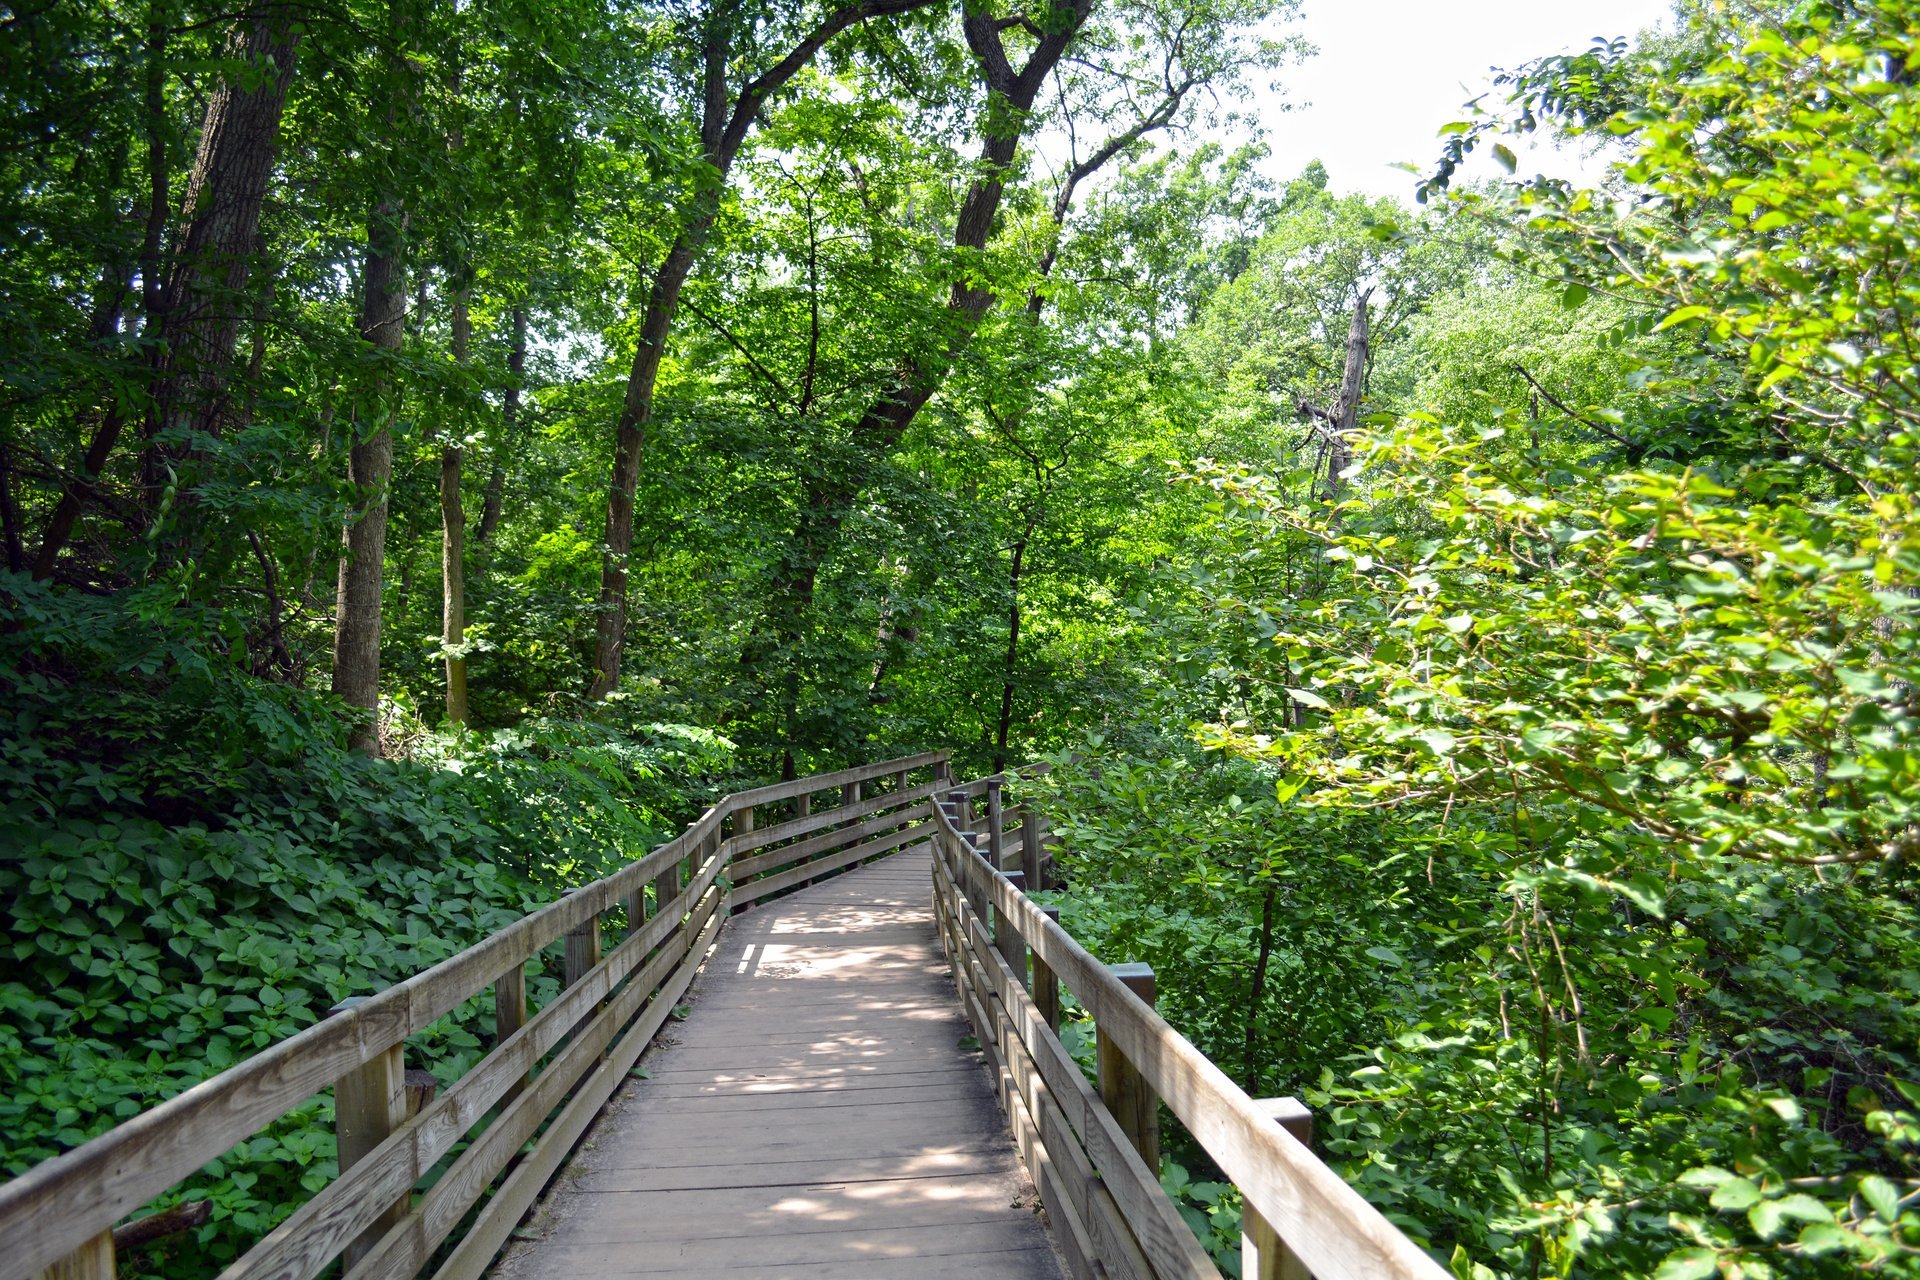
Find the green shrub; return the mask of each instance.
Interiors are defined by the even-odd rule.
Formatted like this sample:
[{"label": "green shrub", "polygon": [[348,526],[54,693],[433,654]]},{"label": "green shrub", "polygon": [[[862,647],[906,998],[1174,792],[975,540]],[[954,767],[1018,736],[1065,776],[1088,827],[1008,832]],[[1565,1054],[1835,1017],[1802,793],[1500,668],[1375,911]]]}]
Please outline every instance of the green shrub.
[{"label": "green shrub", "polygon": [[[730,758],[724,741],[686,729],[540,721],[496,735],[413,736],[411,760],[374,761],[348,751],[330,700],[248,677],[223,651],[224,619],[139,589],[111,599],[56,592],[13,578],[1,586],[13,603],[0,634],[0,898],[7,938],[0,978],[0,1171],[16,1175],[313,1023],[343,996],[369,994],[449,957],[558,894],[648,849],[681,823]],[[176,1195],[214,1200],[214,1219],[197,1234],[130,1259],[164,1274],[193,1275],[243,1249],[335,1173],[330,1101],[318,1097],[206,1168]],[[484,994],[408,1042],[408,1060],[451,1082],[492,1039],[492,1000]],[[558,990],[558,949],[529,977],[536,1006]]]}]

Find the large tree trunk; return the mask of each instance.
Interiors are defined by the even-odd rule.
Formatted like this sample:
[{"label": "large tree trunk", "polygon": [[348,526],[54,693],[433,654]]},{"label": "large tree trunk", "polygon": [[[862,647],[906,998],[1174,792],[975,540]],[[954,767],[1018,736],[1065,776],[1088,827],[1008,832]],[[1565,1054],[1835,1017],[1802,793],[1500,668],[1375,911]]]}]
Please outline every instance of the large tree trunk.
[{"label": "large tree trunk", "polygon": [[[378,713],[382,588],[392,456],[393,387],[390,375],[379,375],[366,401],[374,430],[362,438],[366,423],[356,423],[356,437],[349,456],[349,477],[361,511],[345,528],[337,586],[332,691],[358,711],[350,728],[349,746],[373,756],[379,754]],[[406,307],[405,219],[396,200],[378,203],[370,221],[360,336],[385,352],[400,351]]]},{"label": "large tree trunk", "polygon": [[634,534],[634,505],[646,428],[652,414],[655,385],[680,294],[693,263],[698,237],[710,227],[713,214],[702,210],[688,231],[676,240],[654,279],[621,415],[616,427],[604,540],[606,546],[596,620],[594,672],[588,691],[589,699],[601,699],[618,687],[624,652],[629,559]]},{"label": "large tree trunk", "polygon": [[704,158],[716,175],[716,182],[697,196],[687,219],[654,276],[615,437],[605,529],[602,580],[598,598],[594,666],[587,697],[598,700],[618,688],[624,652],[629,559],[633,540],[633,512],[646,429],[652,414],[658,373],[682,290],[698,250],[719,210],[721,191],[740,148],[766,100],[807,65],[835,34],[870,19],[928,7],[934,0],[858,0],[823,19],[780,60],[733,95],[727,81],[727,65],[733,46],[733,12],[709,12],[704,38],[701,135]]},{"label": "large tree trunk", "polygon": [[226,56],[249,68],[242,76],[223,81],[207,104],[199,147],[184,199],[182,232],[167,280],[159,327],[163,345],[159,380],[148,425],[152,468],[164,470],[167,460],[192,453],[192,437],[221,435],[227,413],[232,361],[241,323],[250,309],[246,287],[264,199],[272,173],[281,118],[300,39],[295,13],[284,6],[261,6],[241,21],[229,41]]},{"label": "large tree trunk", "polygon": [[[271,178],[282,114],[300,39],[296,10],[281,5],[258,5],[237,23],[227,42],[226,56],[247,69],[221,82],[206,104],[197,152],[188,183],[175,256],[162,284],[160,253],[167,208],[164,130],[154,124],[162,105],[164,26],[157,26],[148,39],[148,88],[150,201],[147,232],[140,255],[148,333],[156,337],[154,403],[147,423],[150,435],[185,429],[213,435],[218,431],[264,199]],[[125,416],[116,398],[106,406],[78,472],[49,519],[34,566],[37,576],[50,576],[85,502],[118,441]],[[151,491],[164,486],[169,468],[155,443],[143,468]],[[110,313],[117,319],[119,289]]]}]

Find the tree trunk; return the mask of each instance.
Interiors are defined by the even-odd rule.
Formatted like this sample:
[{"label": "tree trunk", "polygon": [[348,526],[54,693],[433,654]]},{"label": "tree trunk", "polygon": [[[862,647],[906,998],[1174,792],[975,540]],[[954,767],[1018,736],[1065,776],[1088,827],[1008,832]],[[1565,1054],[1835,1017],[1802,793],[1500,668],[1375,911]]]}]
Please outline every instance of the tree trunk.
[{"label": "tree trunk", "polygon": [[[962,276],[949,285],[947,340],[936,357],[906,356],[897,360],[895,375],[851,428],[857,462],[808,480],[800,523],[770,587],[770,605],[756,642],[750,642],[742,656],[742,667],[761,668],[773,654],[795,651],[812,604],[818,575],[875,467],[891,452],[918,414],[939,389],[980,322],[997,300],[993,292]],[[953,242],[962,259],[985,249],[1024,130],[1024,123],[1043,84],[1076,37],[1095,0],[1075,0],[1067,21],[1040,38],[1017,74],[1011,66],[1002,41],[1002,25],[986,12],[967,12],[962,25],[988,85],[988,100],[980,118],[981,164],[956,217]]]},{"label": "tree trunk", "polygon": [[[528,321],[528,310],[523,303],[512,309],[512,343],[508,356],[509,380],[505,392],[502,412],[500,442],[496,448],[484,496],[482,516],[474,539],[476,550],[488,549],[501,514],[505,482],[507,473],[506,460],[516,446],[525,365]],[[483,569],[485,559],[482,555],[475,576]]]},{"label": "tree trunk", "polygon": [[1259,1096],[1261,1091],[1261,1075],[1256,1055],[1260,1007],[1264,998],[1272,956],[1274,935],[1274,918],[1277,888],[1270,882],[1264,891],[1257,956],[1251,982],[1243,1030],[1243,1087],[1250,1095]]},{"label": "tree trunk", "polygon": [[250,306],[246,285],[256,246],[260,216],[273,169],[282,114],[300,39],[296,12],[286,7],[261,5],[243,19],[229,39],[225,57],[246,65],[248,72],[222,82],[207,103],[199,146],[183,202],[183,229],[168,276],[161,314],[162,362],[150,427],[157,448],[177,458],[192,451],[191,436],[219,436],[224,425],[233,357],[241,323]]},{"label": "tree trunk", "polygon": [[[349,455],[349,478],[362,509],[345,529],[337,586],[332,691],[356,710],[348,745],[369,755],[379,756],[378,713],[382,587],[393,445],[391,431],[394,391],[389,374],[378,375],[367,402],[375,426],[370,436],[359,438],[365,424],[356,424],[356,438]],[[402,344],[405,307],[405,218],[396,201],[384,200],[377,205],[370,221],[360,336],[384,352],[398,352]]]},{"label": "tree trunk", "polygon": [[[464,516],[461,494],[463,451],[459,435],[443,442],[440,457],[440,501],[442,524],[443,605],[443,647],[446,651],[446,720],[463,725],[468,719],[465,657],[459,650],[464,641],[465,611],[464,550]],[[456,365],[464,370],[469,363],[471,331],[467,285],[463,284],[455,289],[452,301],[452,352]]]},{"label": "tree trunk", "polygon": [[714,214],[703,207],[687,230],[673,244],[654,279],[621,414],[616,429],[604,539],[606,547],[596,621],[594,672],[587,697],[601,700],[618,687],[624,652],[628,566],[633,540],[634,505],[646,428],[651,416],[658,373],[682,288],[693,264],[698,238],[710,227]]},{"label": "tree trunk", "polygon": [[1345,484],[1343,474],[1352,463],[1352,437],[1357,425],[1358,413],[1362,397],[1369,347],[1368,304],[1371,290],[1361,292],[1356,303],[1348,337],[1340,395],[1330,423],[1328,474],[1325,493],[1327,502],[1336,504],[1341,500]]},{"label": "tree trunk", "polygon": [[1005,770],[1016,689],[1016,667],[1022,618],[1020,594],[1024,557],[1032,530],[1030,525],[1028,531],[1012,548],[1009,572],[1010,599],[1008,612],[1009,632],[1003,676],[1003,683],[995,745],[993,772],[998,773]]}]

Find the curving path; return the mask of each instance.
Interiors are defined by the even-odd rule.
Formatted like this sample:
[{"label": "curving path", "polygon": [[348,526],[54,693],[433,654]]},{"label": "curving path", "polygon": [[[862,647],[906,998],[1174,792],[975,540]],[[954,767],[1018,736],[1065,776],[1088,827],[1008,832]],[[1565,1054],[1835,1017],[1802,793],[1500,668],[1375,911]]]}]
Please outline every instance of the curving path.
[{"label": "curving path", "polygon": [[648,1078],[629,1080],[581,1148],[530,1234],[495,1266],[497,1280],[588,1280],[633,1276],[791,1277],[795,1280],[968,1277],[972,1280],[1060,1280],[1063,1274],[978,1055],[971,1045],[930,915],[930,861],[924,845],[755,908],[727,923],[690,998],[692,1010],[642,1061]]}]

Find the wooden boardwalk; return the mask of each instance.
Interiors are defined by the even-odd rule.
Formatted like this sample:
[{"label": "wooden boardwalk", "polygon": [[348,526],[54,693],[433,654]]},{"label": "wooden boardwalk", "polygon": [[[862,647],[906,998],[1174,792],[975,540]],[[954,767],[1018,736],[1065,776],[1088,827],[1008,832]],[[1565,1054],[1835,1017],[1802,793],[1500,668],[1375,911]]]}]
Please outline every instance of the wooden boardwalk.
[{"label": "wooden boardwalk", "polygon": [[728,922],[691,997],[692,1011],[643,1061],[649,1078],[629,1080],[573,1161],[534,1227],[539,1238],[517,1243],[493,1270],[498,1280],[589,1280],[620,1276],[733,1276],[815,1278],[957,1277],[1056,1280],[1063,1274],[978,1053],[974,1052],[930,915],[930,863],[924,845],[759,907]]}]

